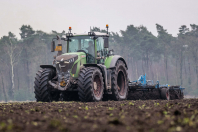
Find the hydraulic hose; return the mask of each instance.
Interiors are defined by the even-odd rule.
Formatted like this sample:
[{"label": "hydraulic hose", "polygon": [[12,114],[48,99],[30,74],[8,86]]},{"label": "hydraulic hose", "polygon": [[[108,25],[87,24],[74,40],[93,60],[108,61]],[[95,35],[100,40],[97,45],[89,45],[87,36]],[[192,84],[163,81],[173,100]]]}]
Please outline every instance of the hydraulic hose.
[{"label": "hydraulic hose", "polygon": [[48,81],[48,83],[56,89],[61,90],[59,91],[63,91],[67,90],[67,85],[70,83],[66,83],[68,84],[64,87],[62,87],[56,84],[51,82],[52,81]]}]

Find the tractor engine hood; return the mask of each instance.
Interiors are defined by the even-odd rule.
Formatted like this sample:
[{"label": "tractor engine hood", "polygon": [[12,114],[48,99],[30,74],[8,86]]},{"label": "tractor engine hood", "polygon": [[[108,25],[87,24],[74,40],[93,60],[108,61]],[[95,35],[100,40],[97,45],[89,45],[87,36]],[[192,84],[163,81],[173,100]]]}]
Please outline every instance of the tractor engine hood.
[{"label": "tractor engine hood", "polygon": [[62,54],[64,55],[57,56],[56,59],[58,61],[69,61],[69,60],[74,58],[79,56],[76,54]]},{"label": "tractor engine hood", "polygon": [[76,54],[62,54],[64,55],[57,56],[56,59],[56,65],[57,71],[58,73],[67,72],[69,73],[74,63],[78,58],[78,55]]}]

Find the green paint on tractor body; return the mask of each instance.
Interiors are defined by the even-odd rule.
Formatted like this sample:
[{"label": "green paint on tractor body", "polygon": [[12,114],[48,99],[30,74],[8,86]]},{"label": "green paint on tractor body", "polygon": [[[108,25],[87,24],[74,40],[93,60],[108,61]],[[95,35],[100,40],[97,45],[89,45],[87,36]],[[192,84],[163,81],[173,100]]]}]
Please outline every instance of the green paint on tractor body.
[{"label": "green paint on tractor body", "polygon": [[109,68],[112,60],[114,56],[110,56],[106,58],[105,61],[104,66],[105,64],[106,68]]}]

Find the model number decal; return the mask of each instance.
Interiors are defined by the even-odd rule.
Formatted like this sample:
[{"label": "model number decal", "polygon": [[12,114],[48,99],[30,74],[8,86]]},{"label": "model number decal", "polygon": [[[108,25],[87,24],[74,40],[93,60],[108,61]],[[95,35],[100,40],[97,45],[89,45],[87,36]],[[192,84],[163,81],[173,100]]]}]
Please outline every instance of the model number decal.
[{"label": "model number decal", "polygon": [[87,56],[85,56],[85,55],[81,55],[82,58]]}]

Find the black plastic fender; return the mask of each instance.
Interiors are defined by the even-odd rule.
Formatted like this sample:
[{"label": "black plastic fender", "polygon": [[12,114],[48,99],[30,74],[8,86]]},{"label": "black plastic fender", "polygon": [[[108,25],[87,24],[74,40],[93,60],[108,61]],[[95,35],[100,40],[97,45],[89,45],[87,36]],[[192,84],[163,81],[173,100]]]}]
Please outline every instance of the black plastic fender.
[{"label": "black plastic fender", "polygon": [[125,63],[127,71],[128,69],[128,67],[126,62],[123,57],[119,56],[120,55],[115,55],[112,60],[110,64],[110,67],[108,68],[114,68],[116,64],[116,62],[119,60],[121,60]]},{"label": "black plastic fender", "polygon": [[52,65],[40,65],[41,68],[51,68],[55,70],[56,72],[56,67],[55,67]]}]

